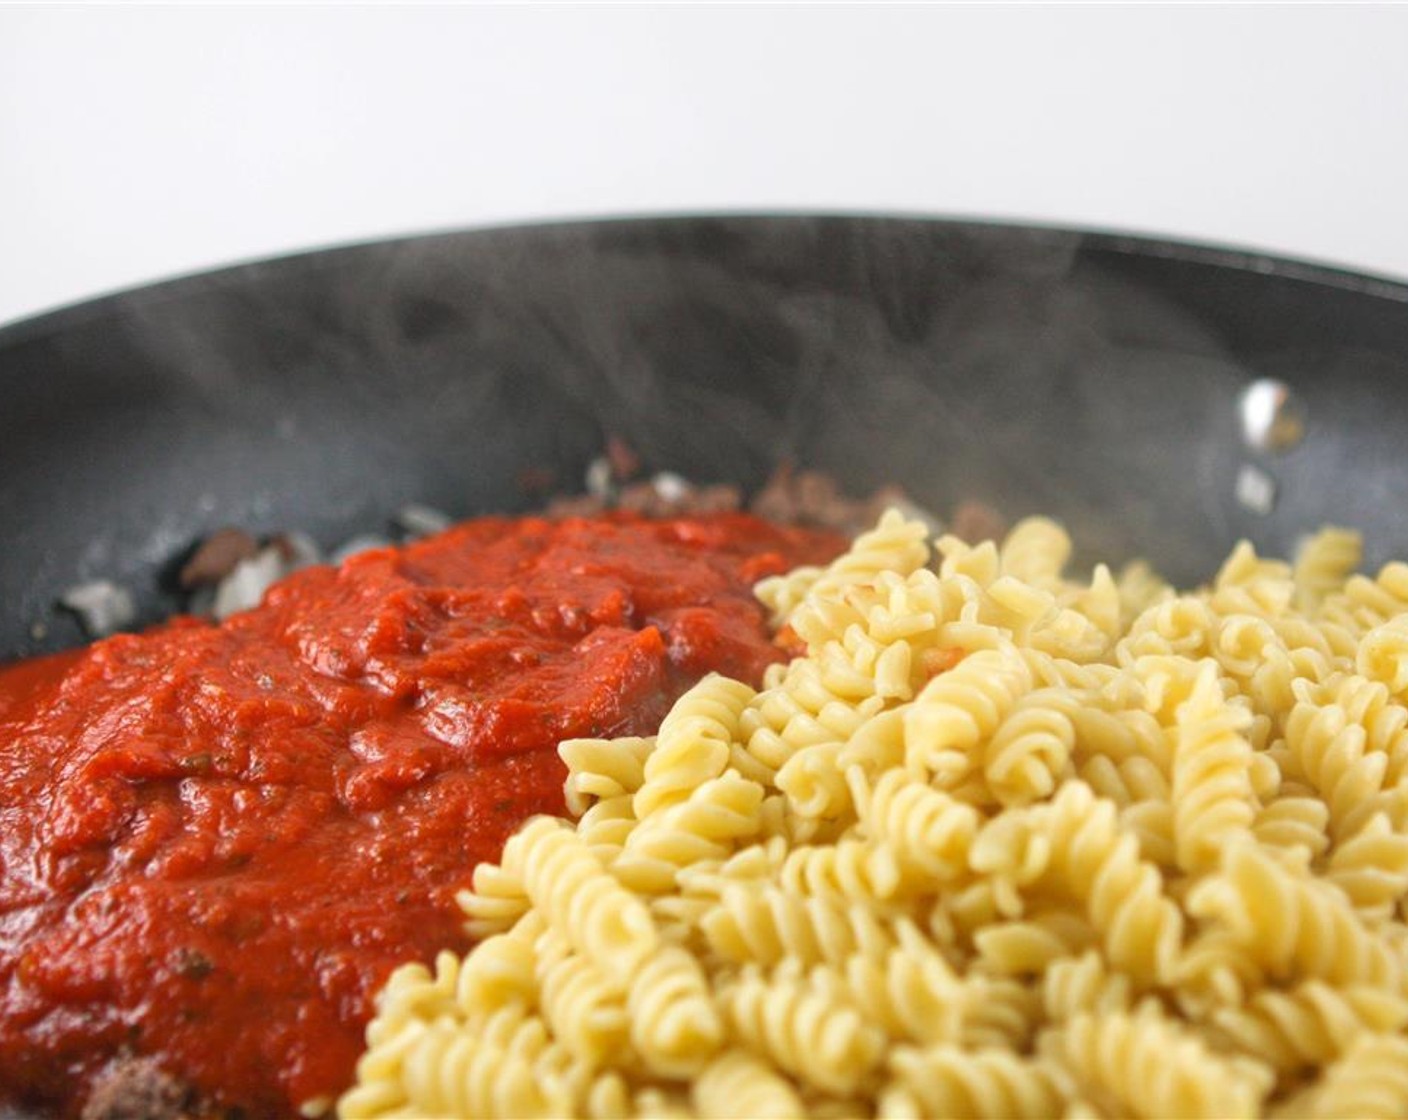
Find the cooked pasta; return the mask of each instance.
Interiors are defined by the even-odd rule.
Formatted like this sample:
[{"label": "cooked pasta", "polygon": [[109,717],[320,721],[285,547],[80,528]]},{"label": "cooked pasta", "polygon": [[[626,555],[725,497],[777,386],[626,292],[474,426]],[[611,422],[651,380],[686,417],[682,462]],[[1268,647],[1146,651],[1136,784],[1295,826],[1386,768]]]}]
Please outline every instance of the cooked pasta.
[{"label": "cooked pasta", "polygon": [[1194,1030],[1174,1021],[1149,1002],[1133,1012],[1080,1013],[1067,1023],[1044,1034],[1038,1051],[1073,1080],[1084,1098],[1110,1115],[1159,1119],[1169,1117],[1218,1117],[1230,1119],[1255,1116],[1274,1078],[1264,1065],[1243,1059],[1219,1057]]},{"label": "cooked pasta", "polygon": [[1311,537],[1293,566],[1238,545],[1207,588],[1179,594],[1141,565],[1067,579],[1071,542],[1054,521],[1029,519],[998,543],[939,538],[935,563],[924,526],[891,511],[834,564],[765,581],[758,594],[806,653],[768,671],[760,689],[712,675],[682,697],[653,738],[563,742],[569,823],[538,817],[509,840],[500,863],[481,865],[458,900],[476,948],[396,970],[383,990],[342,1116],[1061,1117],[1408,1116],[1408,564],[1361,577],[1358,535],[1333,528]]},{"label": "cooked pasta", "polygon": [[681,698],[664,719],[654,746],[645,756],[643,776],[634,797],[634,811],[640,819],[684,799],[702,782],[722,774],[729,760],[731,742],[737,738],[739,716],[753,697],[753,690],[746,685],[711,673]]},{"label": "cooked pasta", "polygon": [[942,1117],[957,1120],[1038,1120],[1059,1115],[1062,1100],[1052,1066],[999,1049],[965,1050],[955,1046],[943,1045],[925,1049],[899,1048],[891,1058],[896,1080],[879,1100],[882,1114],[895,1117]]},{"label": "cooked pasta", "polygon": [[1229,1045],[1272,1066],[1280,1075],[1321,1067],[1337,1059],[1360,1034],[1392,1034],[1408,1026],[1408,1000],[1398,994],[1365,986],[1336,987],[1313,979],[1286,990],[1270,988],[1258,993],[1241,1006],[1220,1008],[1212,1016],[1213,1023],[1225,1033]]},{"label": "cooked pasta", "polygon": [[1408,1117],[1408,1040],[1399,1035],[1361,1034],[1356,1038],[1346,1054],[1329,1067],[1323,1078],[1305,1093],[1297,1097],[1280,1114],[1287,1117],[1308,1117],[1327,1120],[1370,1118],[1374,1120],[1398,1120]]},{"label": "cooked pasta", "polygon": [[1176,717],[1177,745],[1175,749],[1172,796],[1177,860],[1182,869],[1193,874],[1216,866],[1223,846],[1249,831],[1257,813],[1252,785],[1253,748],[1242,732],[1252,722],[1249,711],[1224,700],[1214,665],[1205,661],[1191,695],[1178,709]]},{"label": "cooked pasta", "polygon": [[854,906],[850,900],[836,895],[806,896],[770,884],[743,880],[727,885],[715,904],[707,904],[699,923],[712,949],[720,958],[740,964],[751,961],[770,966],[789,958],[805,964],[828,963],[841,966],[854,957],[874,958],[893,942],[893,934],[886,923],[869,908]]},{"label": "cooked pasta", "polygon": [[543,937],[538,948],[536,1000],[547,1024],[575,1058],[593,1065],[600,1065],[607,1056],[625,1044],[629,1027],[623,990],[617,983],[588,957],[575,953],[565,937],[554,932]]},{"label": "cooked pasta", "polygon": [[867,1020],[853,996],[838,984],[827,984],[825,972],[803,973],[786,962],[768,974],[753,965],[745,965],[741,974],[720,996],[734,1037],[805,1087],[836,1093],[847,1093],[871,1086],[884,1052],[886,1035],[879,1025]]},{"label": "cooked pasta", "polygon": [[676,946],[664,946],[647,961],[632,980],[627,1003],[632,1048],[651,1074],[676,1079],[698,1074],[724,1042],[722,1018],[712,996],[702,966],[695,956]]},{"label": "cooked pasta", "polygon": [[711,1063],[696,1080],[693,1090],[693,1102],[699,1116],[713,1120],[734,1120],[741,1116],[765,1120],[787,1120],[802,1113],[803,1105],[792,1083],[766,1061],[747,1050],[732,1049]]}]

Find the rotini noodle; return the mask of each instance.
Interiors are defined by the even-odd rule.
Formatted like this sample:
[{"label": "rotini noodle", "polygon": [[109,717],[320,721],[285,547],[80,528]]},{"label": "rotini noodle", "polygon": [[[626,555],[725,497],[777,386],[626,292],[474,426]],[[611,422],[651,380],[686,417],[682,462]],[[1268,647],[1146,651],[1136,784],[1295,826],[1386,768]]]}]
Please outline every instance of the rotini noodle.
[{"label": "rotini noodle", "polygon": [[658,810],[684,798],[700,783],[723,773],[730,756],[729,748],[737,733],[739,715],[755,694],[747,685],[711,673],[680,698],[662,723],[654,748],[646,757],[643,768],[643,778],[634,794],[634,807],[637,818],[643,819]]},{"label": "rotini noodle", "polygon": [[803,1113],[803,1104],[788,1080],[774,1071],[769,1064],[747,1051],[733,1048],[710,1063],[695,1082],[692,1094],[694,1107],[700,1117],[716,1120],[734,1120],[741,1116],[765,1120],[788,1120]]},{"label": "rotini noodle", "polygon": [[1202,667],[1192,694],[1178,709],[1172,797],[1178,865],[1186,872],[1197,873],[1214,866],[1224,845],[1233,837],[1249,832],[1257,813],[1251,785],[1252,747],[1240,733],[1251,721],[1248,713],[1225,702],[1212,664]]},{"label": "rotini noodle", "polygon": [[724,1041],[724,1027],[700,964],[693,955],[676,946],[665,946],[643,965],[631,985],[628,1001],[631,1042],[649,1071],[665,1078],[683,1078],[699,1073]]},{"label": "rotini noodle", "polygon": [[1361,533],[1327,525],[1305,540],[1297,551],[1293,567],[1297,606],[1302,612],[1313,613],[1328,595],[1339,589],[1358,568],[1362,560],[1363,544]]},{"label": "rotini noodle", "polygon": [[1336,1060],[1361,1033],[1392,1033],[1408,1026],[1408,999],[1367,986],[1334,987],[1313,979],[1286,991],[1268,989],[1253,996],[1244,1006],[1219,1008],[1211,1014],[1211,1022],[1238,1051],[1259,1058],[1282,1074],[1320,1067]]},{"label": "rotini noodle", "polygon": [[559,754],[569,771],[564,790],[567,807],[574,816],[581,816],[593,802],[636,793],[644,779],[644,763],[655,747],[655,738],[636,738],[615,739],[584,739],[564,740],[559,747]]},{"label": "rotini noodle", "polygon": [[1062,1097],[1051,1070],[1045,1064],[1000,1049],[968,1050],[953,1046],[941,1045],[923,1049],[905,1048],[896,1051],[891,1061],[896,1084],[881,1097],[881,1112],[886,1115],[905,1115],[984,1120],[1042,1120],[1059,1114]]},{"label": "rotini noodle", "polygon": [[1402,982],[1402,965],[1390,950],[1368,930],[1343,893],[1327,883],[1291,869],[1270,854],[1245,841],[1228,847],[1220,870],[1200,882],[1186,901],[1191,914],[1219,922],[1271,976],[1282,978],[1319,978],[1335,984],[1377,984],[1396,991]]},{"label": "rotini noodle", "polygon": [[906,711],[904,721],[906,760],[911,767],[921,767],[946,784],[956,784],[977,765],[975,750],[1013,710],[1019,697],[1029,691],[1033,682],[1025,662],[1010,647],[1003,650],[985,650],[970,654],[958,666],[939,676],[927,685]]},{"label": "rotini noodle", "polygon": [[804,1083],[828,1092],[843,1094],[855,1092],[871,1081],[884,1054],[884,1034],[877,1026],[866,1021],[854,1003],[840,996],[837,990],[779,970],[769,979],[748,966],[738,981],[724,993],[723,1000],[736,1036]]},{"label": "rotini noodle", "polygon": [[1080,956],[1055,961],[1044,973],[1042,989],[1043,1006],[1047,1019],[1055,1023],[1062,1023],[1082,1014],[1098,1015],[1127,1012],[1133,1005],[1134,991],[1127,975],[1112,972],[1099,951],[1091,949]]},{"label": "rotini noodle", "polygon": [[980,814],[945,791],[933,788],[901,768],[885,772],[871,789],[860,766],[854,766],[845,774],[865,832],[893,853],[901,875],[912,878],[922,876],[940,884],[957,881],[967,868],[968,852],[981,824]]},{"label": "rotini noodle", "polygon": [[531,821],[505,845],[503,860],[505,870],[520,877],[531,900],[545,914],[550,925],[566,935],[578,949],[618,980],[626,980],[658,943],[658,934],[644,904],[616,881],[588,851],[583,841],[566,825],[549,817],[539,817]]},{"label": "rotini noodle", "polygon": [[718,903],[704,914],[699,923],[711,947],[721,958],[737,963],[755,962],[768,967],[789,959],[808,965],[819,963],[841,964],[853,955],[872,956],[885,952],[894,941],[885,924],[867,908],[853,906],[848,899],[832,895],[807,897],[772,885],[737,882],[726,885]]},{"label": "rotini noodle", "polygon": [[1113,1115],[1161,1119],[1168,1117],[1204,1117],[1215,1120],[1257,1116],[1273,1077],[1260,1065],[1221,1059],[1195,1033],[1171,1021],[1147,1005],[1131,1013],[1077,1014],[1061,1027],[1044,1036],[1041,1054],[1070,1074],[1086,1098]]},{"label": "rotini noodle", "polygon": [[624,989],[590,959],[574,952],[564,936],[549,930],[539,941],[537,965],[538,999],[544,1017],[554,1034],[574,1057],[594,1068],[602,1065],[609,1056],[627,1042],[628,1022]]},{"label": "rotini noodle", "polygon": [[1358,1120],[1371,1117],[1375,1120],[1391,1120],[1408,1117],[1408,1040],[1400,1035],[1360,1035],[1345,1054],[1329,1068],[1321,1081],[1291,1107],[1280,1112],[1282,1116],[1315,1118],[1319,1120]]}]

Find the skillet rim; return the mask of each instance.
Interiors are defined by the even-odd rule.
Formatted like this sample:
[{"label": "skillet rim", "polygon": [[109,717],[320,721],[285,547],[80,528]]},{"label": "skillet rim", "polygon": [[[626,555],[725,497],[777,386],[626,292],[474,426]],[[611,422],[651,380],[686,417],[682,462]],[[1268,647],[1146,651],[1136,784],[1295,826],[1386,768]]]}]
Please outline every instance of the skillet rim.
[{"label": "skillet rim", "polygon": [[0,351],[39,336],[56,334],[104,315],[123,303],[159,304],[182,298],[189,291],[253,276],[264,270],[317,272],[358,254],[457,238],[582,231],[605,227],[681,227],[699,222],[723,221],[747,223],[819,221],[901,223],[925,223],[957,231],[1000,232],[1074,239],[1076,247],[1137,258],[1170,260],[1280,278],[1408,305],[1408,277],[1400,278],[1298,256],[1268,252],[1222,242],[1055,223],[905,211],[720,209],[708,211],[668,211],[476,224],[357,239],[241,259],[118,288],[0,323]]}]

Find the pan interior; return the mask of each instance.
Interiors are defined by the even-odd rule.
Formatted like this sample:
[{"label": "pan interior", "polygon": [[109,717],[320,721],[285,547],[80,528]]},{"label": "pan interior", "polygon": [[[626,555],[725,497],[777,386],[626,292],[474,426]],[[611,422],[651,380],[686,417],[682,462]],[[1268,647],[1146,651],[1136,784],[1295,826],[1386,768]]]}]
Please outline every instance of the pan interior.
[{"label": "pan interior", "polygon": [[[174,610],[173,561],[199,537],[227,524],[262,532],[302,528],[327,545],[382,527],[397,508],[418,501],[461,515],[528,508],[523,473],[547,468],[570,490],[610,433],[624,437],[652,468],[756,487],[782,457],[833,472],[857,493],[893,481],[941,514],[965,498],[988,502],[1010,518],[1041,511],[1065,520],[1086,558],[1148,557],[1177,582],[1201,581],[1240,536],[1282,555],[1308,530],[1327,520],[1365,531],[1371,565],[1408,552],[1408,524],[1399,505],[1408,474],[1408,290],[1385,282],[1207,249],[1076,232],[923,220],[832,217],[728,217],[599,222],[459,233],[367,245],[253,264],[122,294],[0,331],[0,526],[0,659],[74,645],[82,636],[53,602],[74,583],[108,577],[132,588],[147,621]],[[1270,377],[1290,388],[1303,418],[1303,438],[1282,448],[1247,441],[1238,402],[1249,384]]]}]

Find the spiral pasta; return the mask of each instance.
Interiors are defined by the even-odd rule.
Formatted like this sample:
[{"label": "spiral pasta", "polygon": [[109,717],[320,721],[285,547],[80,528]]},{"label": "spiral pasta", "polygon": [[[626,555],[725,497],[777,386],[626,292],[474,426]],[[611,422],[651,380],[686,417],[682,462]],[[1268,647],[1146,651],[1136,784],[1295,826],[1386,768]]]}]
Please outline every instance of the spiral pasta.
[{"label": "spiral pasta", "polygon": [[633,807],[638,818],[644,819],[652,813],[683,799],[700,783],[723,774],[730,756],[730,744],[737,736],[739,715],[755,693],[747,685],[711,673],[682,696],[663,721],[654,747],[645,757],[641,779],[634,794]]},{"label": "spiral pasta", "polygon": [[879,952],[852,953],[838,972],[841,987],[871,1021],[880,1027],[892,1041],[927,1043],[958,1040],[971,1010],[974,994],[963,985],[948,962],[932,944],[926,942],[912,923],[903,922],[898,929],[899,943]]},{"label": "spiral pasta", "polygon": [[882,573],[891,572],[906,575],[925,566],[929,559],[928,528],[922,522],[908,521],[896,510],[889,510],[881,518],[875,529],[861,535],[848,552],[825,569],[808,568],[762,581],[757,588],[758,598],[773,610],[775,620],[780,623],[790,617],[792,610],[810,598],[832,597],[849,586],[866,583]]},{"label": "spiral pasta", "polygon": [[1400,901],[1408,894],[1408,835],[1395,830],[1387,814],[1378,814],[1369,820],[1355,835],[1336,847],[1326,866],[1326,878],[1347,896],[1362,920],[1371,926],[1391,917]]},{"label": "spiral pasta", "polygon": [[883,844],[891,854],[901,876],[924,877],[943,883],[958,881],[967,869],[967,855],[982,820],[977,810],[899,768],[883,773],[871,788],[858,764],[847,771],[846,777],[858,812],[860,831]]},{"label": "spiral pasta", "polygon": [[752,961],[768,967],[789,959],[808,965],[819,963],[842,965],[852,957],[875,958],[893,944],[894,934],[869,908],[856,906],[842,895],[806,896],[773,885],[743,882],[727,884],[719,900],[702,915],[699,923],[713,951],[723,959],[741,964]]},{"label": "spiral pasta", "polygon": [[649,1072],[668,1078],[681,1078],[698,1074],[724,1042],[723,1020],[712,998],[703,970],[695,956],[676,946],[664,946],[645,963],[632,982],[627,1003],[631,1043]]},{"label": "spiral pasta", "polygon": [[472,881],[473,889],[460,892],[457,899],[467,919],[466,930],[472,936],[481,939],[510,928],[529,910],[531,903],[520,879],[497,865],[485,863],[476,866]]},{"label": "spiral pasta", "polygon": [[1322,1080],[1303,1096],[1294,1101],[1282,1114],[1289,1117],[1323,1118],[1327,1120],[1368,1117],[1387,1120],[1408,1117],[1408,1040],[1399,1035],[1371,1035],[1360,1035],[1344,1055],[1328,1069]]},{"label": "spiral pasta", "polygon": [[1114,805],[1097,798],[1085,784],[1074,781],[1066,785],[1053,801],[1037,810],[1037,830],[1046,840],[1051,854],[1048,871],[1041,877],[1063,894],[1084,906],[1094,927],[1099,930],[1111,962],[1141,984],[1152,986],[1169,979],[1181,943],[1183,918],[1179,908],[1165,892],[1159,869],[1141,857],[1137,840],[1119,829]]},{"label": "spiral pasta", "polygon": [[1394,697],[1401,698],[1408,694],[1408,615],[1397,615],[1367,633],[1360,642],[1356,656],[1356,667],[1364,677],[1383,683]]},{"label": "spiral pasta", "polygon": [[855,1092],[873,1078],[883,1055],[885,1034],[875,1025],[866,1021],[852,1000],[833,986],[820,984],[785,967],[766,977],[753,966],[746,966],[740,978],[724,992],[722,1000],[735,1036],[803,1083],[833,1093]]},{"label": "spiral pasta", "polygon": [[403,1058],[408,1115],[458,1115],[552,1117],[561,1104],[534,1073],[533,1060],[546,1044],[546,1033],[541,1023],[531,1019],[524,1021],[501,1046],[478,1046],[445,1020],[437,1020],[418,1033]]},{"label": "spiral pasta", "polygon": [[959,665],[931,681],[904,714],[904,736],[907,766],[926,770],[947,786],[957,785],[977,765],[973,749],[990,737],[1032,685],[1030,669],[1011,646],[979,651],[968,655]]},{"label": "spiral pasta", "polygon": [[1064,691],[1047,689],[1028,694],[993,733],[984,750],[984,777],[1000,804],[1021,805],[1050,796],[1067,773],[1076,738],[1076,727],[1064,709]]},{"label": "spiral pasta", "polygon": [[654,894],[669,890],[674,886],[680,869],[703,862],[720,861],[732,854],[734,842],[757,835],[761,828],[760,811],[764,795],[763,786],[732,771],[704,781],[683,799],[653,814],[630,831],[611,869],[614,877],[635,892]]},{"label": "spiral pasta", "polygon": [[1070,578],[1071,542],[1054,522],[1029,518],[1000,543],[938,539],[934,567],[924,526],[890,513],[835,564],[765,581],[758,593],[806,652],[767,671],[760,687],[708,676],[681,698],[653,737],[564,741],[569,822],[535,818],[510,839],[498,864],[481,864],[458,899],[474,949],[397,969],[383,988],[342,1116],[884,1116],[889,1117],[1408,1116],[1408,564],[1358,576],[1358,536],[1334,529],[1312,537],[1293,566],[1238,545],[1208,587],[1179,594],[1141,566]]},{"label": "spiral pasta", "polygon": [[1228,704],[1223,697],[1213,665],[1202,667],[1189,699],[1180,706],[1176,715],[1177,743],[1174,762],[1172,795],[1177,861],[1184,871],[1196,873],[1214,866],[1225,843],[1250,830],[1257,813],[1251,778],[1254,750],[1241,733],[1251,721],[1249,713]]},{"label": "spiral pasta", "polygon": [[1079,956],[1072,956],[1053,962],[1044,972],[1042,988],[1044,1010],[1048,1021],[1060,1024],[1082,1014],[1100,1015],[1128,1011],[1133,1003],[1133,987],[1128,976],[1111,971],[1100,951],[1090,950]]},{"label": "spiral pasta", "polygon": [[747,1050],[733,1049],[721,1055],[703,1071],[693,1087],[693,1104],[699,1116],[719,1120],[732,1120],[739,1116],[755,1117],[759,1120],[788,1120],[802,1113],[803,1105],[791,1082],[773,1070],[770,1065]]},{"label": "spiral pasta", "polygon": [[1334,679],[1322,686],[1300,681],[1295,689],[1297,700],[1286,721],[1285,744],[1288,755],[1287,768],[1294,776],[1303,778],[1328,806],[1332,833],[1337,839],[1352,834],[1372,809],[1379,794],[1384,790],[1391,758],[1386,752],[1370,748],[1367,728],[1338,700],[1352,681]]},{"label": "spiral pasta", "polygon": [[1157,1119],[1174,1116],[1249,1117],[1257,1115],[1274,1079],[1261,1065],[1220,1058],[1194,1033],[1167,1018],[1152,1006],[1147,1005],[1133,1012],[1081,1013],[1043,1037],[1042,1055],[1072,1075],[1084,1097],[1111,1114]]},{"label": "spiral pasta", "polygon": [[1268,989],[1256,994],[1243,1006],[1218,1008],[1209,1018],[1224,1039],[1243,1053],[1259,1058],[1284,1075],[1334,1062],[1360,1034],[1391,1034],[1408,1026],[1408,1001],[1403,996],[1364,985],[1338,987],[1313,979],[1288,990]]},{"label": "spiral pasta", "polygon": [[1362,559],[1363,543],[1361,534],[1344,528],[1324,527],[1301,544],[1293,566],[1297,605],[1302,611],[1313,612],[1326,597],[1343,586],[1346,581],[1358,568]]},{"label": "spiral pasta", "polygon": [[509,840],[504,849],[503,867],[523,881],[526,894],[547,918],[548,923],[571,940],[574,946],[619,980],[628,977],[658,943],[658,934],[645,906],[613,878],[590,853],[581,839],[561,822],[545,817],[535,818]]},{"label": "spiral pasta", "polygon": [[539,943],[536,967],[538,985],[537,1000],[544,1018],[554,1034],[574,1057],[593,1066],[600,1066],[606,1057],[626,1042],[629,1025],[622,986],[587,957],[574,952],[564,936],[553,931],[543,935]]},{"label": "spiral pasta", "polygon": [[644,764],[657,743],[654,738],[633,737],[617,739],[582,739],[564,740],[559,746],[559,755],[569,771],[563,789],[567,807],[574,816],[581,816],[593,802],[635,793],[644,781]]},{"label": "spiral pasta", "polygon": [[1062,1098],[1052,1070],[1044,1064],[998,1049],[969,1051],[953,1046],[941,1045],[921,1050],[908,1048],[899,1050],[892,1059],[896,1080],[882,1095],[880,1105],[883,1115],[988,1120],[1037,1120],[1058,1115]]},{"label": "spiral pasta", "polygon": [[527,914],[510,930],[483,940],[473,955],[452,970],[449,961],[453,954],[441,953],[438,961],[435,981],[422,980],[416,965],[408,965],[393,975],[393,980],[386,990],[386,998],[392,998],[399,980],[412,993],[432,994],[454,977],[454,1011],[467,1018],[486,1017],[497,1008],[514,1005],[532,1009],[538,1002],[539,966],[537,944],[546,927],[538,914]]},{"label": "spiral pasta", "polygon": [[1246,842],[1230,846],[1219,871],[1200,882],[1188,897],[1188,909],[1195,917],[1220,924],[1269,975],[1278,978],[1320,978],[1336,984],[1377,984],[1396,991],[1402,983],[1403,965],[1391,948],[1369,930],[1343,893],[1327,882],[1305,876],[1268,853]]}]

